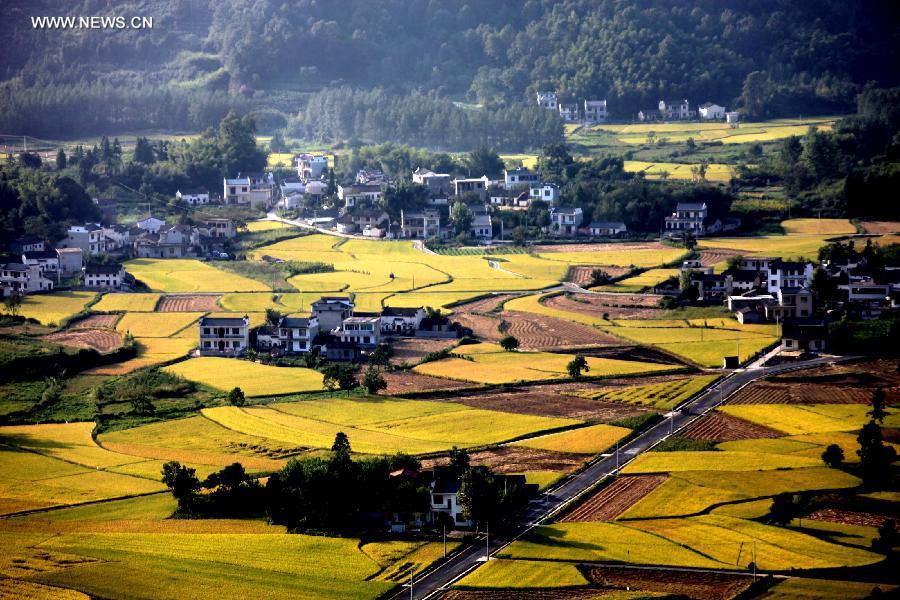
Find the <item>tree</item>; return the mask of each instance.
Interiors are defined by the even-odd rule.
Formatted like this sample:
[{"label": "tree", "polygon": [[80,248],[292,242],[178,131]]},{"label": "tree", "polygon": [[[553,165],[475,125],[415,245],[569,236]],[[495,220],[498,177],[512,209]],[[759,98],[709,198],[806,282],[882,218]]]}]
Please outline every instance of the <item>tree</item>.
[{"label": "tree", "polygon": [[872,549],[883,554],[889,554],[893,553],[894,548],[900,545],[900,535],[897,530],[896,521],[892,519],[887,519],[878,529],[878,537],[872,541]]},{"label": "tree", "polygon": [[273,135],[270,141],[269,146],[270,152],[275,153],[282,153],[287,152],[287,147],[281,130],[276,130]]},{"label": "tree", "polygon": [[335,363],[333,362],[327,364],[323,369],[323,382],[326,388],[330,391],[337,389],[347,392],[348,397],[350,391],[356,388],[359,384],[356,375],[356,369],[350,364]]},{"label": "tree", "polygon": [[387,388],[387,383],[378,368],[371,364],[367,369],[364,375],[362,384],[366,389],[369,394],[374,395]]},{"label": "tree", "polygon": [[594,287],[607,284],[611,279],[608,273],[598,268],[594,268],[591,272],[591,280],[590,287]]},{"label": "tree", "polygon": [[843,450],[839,445],[831,443],[821,455],[823,462],[832,468],[839,468],[842,464],[845,458]]},{"label": "tree", "polygon": [[520,247],[525,246],[527,239],[527,231],[526,227],[520,225],[514,228],[512,234],[512,238],[515,245]]},{"label": "tree", "polygon": [[583,355],[578,355],[566,365],[567,371],[571,378],[577,379],[582,376],[582,372],[586,372],[590,371],[590,367]]},{"label": "tree", "polygon": [[507,351],[512,351],[518,348],[519,342],[514,336],[508,335],[502,338],[499,343],[502,348]]},{"label": "tree", "polygon": [[64,170],[67,165],[67,158],[64,149],[60,148],[57,153],[56,158],[56,167],[58,171]]},{"label": "tree", "polygon": [[350,460],[351,452],[352,451],[348,436],[343,432],[338,432],[335,436],[331,449],[334,457],[339,460],[345,459]]},{"label": "tree", "polygon": [[278,325],[283,315],[282,315],[280,311],[271,308],[267,308],[265,312],[265,321],[266,325],[272,327]]},{"label": "tree", "polygon": [[743,259],[742,255],[729,256],[726,262],[726,270],[734,270],[740,268],[740,264]]},{"label": "tree", "polygon": [[884,445],[881,429],[873,419],[861,429],[857,438],[860,448],[856,451],[860,459],[860,468],[862,479],[867,485],[878,486],[887,480],[890,476],[890,465],[897,459],[897,452],[893,447]]},{"label": "tree", "polygon": [[390,344],[386,343],[380,343],[372,352],[369,357],[369,362],[374,365],[387,365],[389,361],[392,351]]},{"label": "tree", "polygon": [[143,393],[138,393],[131,397],[129,401],[134,413],[140,415],[149,415],[155,413],[155,406],[149,397]]},{"label": "tree", "polygon": [[875,422],[882,423],[887,415],[885,408],[885,393],[883,389],[878,388],[873,391],[871,402],[871,409],[866,414]]},{"label": "tree", "polygon": [[34,153],[23,152],[19,154],[19,161],[22,166],[26,168],[35,169],[39,169],[42,164],[42,160],[39,155]]},{"label": "tree", "polygon": [[167,486],[178,503],[178,508],[179,512],[190,513],[195,504],[197,491],[199,490],[200,484],[199,480],[196,476],[195,469],[186,467],[175,461],[169,461],[164,464],[162,470],[162,481]]},{"label": "tree", "polygon": [[686,147],[688,152],[694,152],[696,149],[696,143],[693,137],[689,137],[686,141]]},{"label": "tree", "polygon": [[480,177],[484,175],[492,178],[501,174],[505,168],[504,162],[494,150],[484,147],[480,147],[467,155],[464,162],[470,177]]},{"label": "tree", "polygon": [[464,517],[478,524],[482,524],[499,519],[500,498],[493,474],[486,466],[469,467],[463,474],[457,498],[459,503],[462,507]]},{"label": "tree", "polygon": [[470,454],[464,449],[460,449],[453,445],[449,453],[449,465],[453,472],[460,476],[470,467]]},{"label": "tree", "polygon": [[151,164],[155,162],[155,156],[153,148],[149,140],[144,137],[138,137],[136,140],[133,152],[132,160],[137,163],[141,163],[147,165]]},{"label": "tree", "polygon": [[227,400],[229,405],[234,406],[244,406],[246,402],[245,395],[240,387],[235,387],[228,393]]},{"label": "tree", "polygon": [[14,290],[7,296],[3,300],[5,312],[11,316],[17,316],[23,300],[22,294],[18,291]]},{"label": "tree", "polygon": [[802,502],[798,501],[793,494],[787,493],[781,493],[774,497],[767,516],[767,520],[772,523],[783,526],[788,524],[801,513]]},{"label": "tree", "polygon": [[451,207],[450,216],[450,220],[457,234],[467,233],[471,230],[471,226],[473,221],[473,213],[466,204],[460,201],[456,201]]},{"label": "tree", "polygon": [[823,268],[819,266],[814,271],[810,287],[816,298],[822,305],[828,305],[835,297],[837,290],[837,285]]}]

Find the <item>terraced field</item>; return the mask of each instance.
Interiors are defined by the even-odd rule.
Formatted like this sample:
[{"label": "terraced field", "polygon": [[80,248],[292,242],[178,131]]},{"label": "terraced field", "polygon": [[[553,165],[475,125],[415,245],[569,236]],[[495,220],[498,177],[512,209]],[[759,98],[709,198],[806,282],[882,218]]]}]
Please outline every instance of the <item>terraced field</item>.
[{"label": "terraced field", "polygon": [[216,357],[198,357],[166,367],[166,370],[182,377],[222,391],[228,391],[235,387],[240,387],[247,396],[257,396],[278,395],[324,389],[321,374],[311,369],[296,367],[275,367],[242,360]]},{"label": "terraced field", "polygon": [[558,522],[579,522],[608,521],[613,520],[666,481],[667,477],[663,475],[633,475],[629,476],[618,477],[611,483],[589,497],[575,509],[562,517]]},{"label": "terraced field", "polygon": [[51,342],[65,346],[80,348],[93,349],[99,352],[108,352],[117,348],[122,345],[122,338],[118,332],[112,330],[100,328],[96,329],[80,328],[78,329],[50,334],[44,338]]},{"label": "terraced field", "polygon": [[135,259],[124,263],[126,271],[155,291],[174,293],[209,292],[264,291],[269,288],[257,281],[221,270],[195,259]]},{"label": "terraced field", "polygon": [[162,296],[156,308],[156,312],[206,312],[223,310],[218,304],[220,296],[214,295],[205,294],[201,295],[172,295]]},{"label": "terraced field", "polygon": [[29,294],[24,297],[17,313],[25,318],[33,318],[45,325],[59,326],[66,320],[85,309],[87,305],[95,299],[97,294],[93,292],[81,291],[67,291],[63,292],[55,292],[51,294]]}]

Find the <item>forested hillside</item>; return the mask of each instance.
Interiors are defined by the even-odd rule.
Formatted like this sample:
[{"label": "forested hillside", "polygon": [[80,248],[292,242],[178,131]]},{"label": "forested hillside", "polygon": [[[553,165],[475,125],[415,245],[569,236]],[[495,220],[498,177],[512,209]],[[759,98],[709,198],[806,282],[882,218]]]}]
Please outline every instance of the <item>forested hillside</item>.
[{"label": "forested hillside", "polygon": [[[535,124],[555,137],[553,126],[523,112],[505,113],[511,105],[531,103],[537,89],[556,89],[563,99],[607,98],[612,116],[625,119],[662,97],[688,97],[695,105],[710,99],[760,117],[852,111],[858,91],[870,80],[884,86],[900,84],[900,65],[891,59],[900,39],[897,4],[885,1],[833,0],[775,1],[699,0],[677,3],[661,0],[497,0],[486,4],[463,0],[344,0],[339,2],[262,0],[106,1],[14,0],[0,6],[6,39],[0,50],[0,132],[56,137],[141,129],[200,129],[218,122],[230,108],[253,112],[263,132],[290,125],[303,134],[332,139],[362,134],[371,141],[435,142],[427,129],[494,130],[520,136]],[[38,15],[98,15],[153,16],[153,30],[33,30],[30,17]],[[486,111],[449,105],[451,101],[482,105]],[[406,125],[386,127],[408,113]],[[541,133],[533,148],[551,140]],[[456,145],[444,136],[444,147]]]}]

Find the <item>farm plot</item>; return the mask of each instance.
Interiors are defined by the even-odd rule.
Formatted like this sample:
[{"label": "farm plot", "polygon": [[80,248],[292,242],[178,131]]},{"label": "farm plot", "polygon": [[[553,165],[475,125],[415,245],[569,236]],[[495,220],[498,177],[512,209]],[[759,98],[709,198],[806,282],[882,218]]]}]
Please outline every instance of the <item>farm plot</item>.
[{"label": "farm plot", "polygon": [[760,455],[753,452],[731,451],[704,452],[690,451],[675,451],[673,452],[650,452],[641,455],[622,470],[629,474],[693,471],[760,471],[817,466],[821,464],[821,459],[808,458],[789,455],[768,454]]},{"label": "farm plot", "polygon": [[119,375],[126,374],[138,369],[171,361],[186,356],[197,344],[196,340],[189,338],[177,337],[173,338],[136,338],[137,352],[137,357],[122,362],[96,367],[85,372],[90,375]]},{"label": "farm plot", "polygon": [[116,328],[119,332],[127,333],[140,338],[149,338],[154,337],[163,338],[172,336],[188,327],[206,313],[200,312],[192,313],[127,313],[117,323]]},{"label": "farm plot", "polygon": [[576,508],[562,517],[558,522],[580,522],[609,521],[613,520],[666,481],[666,475],[634,475],[617,477],[613,482],[592,495]]},{"label": "farm plot", "polygon": [[[391,541],[366,544],[360,549],[372,558],[377,560],[378,564],[387,567],[374,579],[398,584],[407,581],[411,575],[416,575],[438,560],[443,557],[444,545],[437,542],[416,543]],[[394,554],[377,556],[373,550],[373,546],[398,545],[413,548],[408,552],[404,553],[398,552]],[[449,542],[446,547],[448,553],[453,551],[459,546],[459,542]]]},{"label": "farm plot", "polygon": [[868,404],[872,394],[871,390],[835,385],[828,385],[824,382],[813,385],[800,383],[796,384],[787,384],[771,381],[757,381],[738,392],[728,403],[733,405],[752,404]]},{"label": "farm plot", "polygon": [[806,569],[862,566],[883,560],[880,555],[860,549],[829,543],[812,536],[784,528],[765,525],[753,521],[718,515],[705,515],[699,517],[638,521],[632,522],[633,527],[668,539],[676,543],[683,544],[725,564],[745,569],[754,558],[759,567],[766,570]]},{"label": "farm plot", "polygon": [[699,375],[691,377],[639,386],[608,388],[578,392],[577,395],[589,399],[637,405],[663,410],[670,410],[708,386],[720,376],[717,375]]},{"label": "farm plot", "polygon": [[568,281],[583,287],[589,286],[592,282],[593,272],[596,268],[600,268],[604,272],[611,277],[618,277],[624,275],[631,270],[626,267],[613,267],[609,266],[599,267],[594,267],[576,266],[570,268]]},{"label": "farm plot", "polygon": [[856,227],[846,219],[834,219],[796,218],[783,221],[782,224],[783,229],[789,234],[801,234],[830,235],[853,234],[857,232]]},{"label": "farm plot", "polygon": [[429,391],[452,390],[475,387],[468,383],[423,375],[410,370],[383,371],[382,375],[388,386],[384,392],[391,395],[401,395]]},{"label": "farm plot", "polygon": [[499,559],[488,562],[455,584],[455,587],[463,589],[473,588],[488,589],[533,588],[558,588],[583,586],[589,583],[574,564],[545,561],[506,560]]},{"label": "farm plot", "polygon": [[[423,364],[415,367],[415,371],[428,375],[478,383],[511,383],[517,381],[530,381],[567,378],[566,366],[572,359],[573,355],[530,352],[506,352],[495,345],[483,343],[459,347],[456,352],[459,356]],[[586,359],[590,369],[588,374],[594,377],[603,376],[616,376],[655,372],[674,369],[672,365],[653,364],[630,361],[590,357]]]},{"label": "farm plot", "polygon": [[[247,408],[223,407],[203,410],[204,416],[231,430],[254,436],[305,447],[330,448],[336,433],[342,431],[348,435],[354,450],[364,453],[381,454],[402,451],[416,454],[446,450],[453,446],[470,447],[500,442],[536,432],[573,425],[578,422],[566,419],[554,419],[479,410],[445,403],[399,400],[381,400],[376,407],[366,406],[366,400],[347,400],[342,403],[319,402],[315,401],[272,405],[272,408],[251,407]],[[386,412],[379,414],[372,411],[379,406]]]},{"label": "farm plot", "polygon": [[515,337],[520,343],[520,347],[527,349],[559,349],[603,345],[620,345],[621,341],[613,336],[604,334],[593,328],[577,323],[544,315],[536,315],[522,312],[510,311],[503,311],[502,316],[504,324],[504,333]]},{"label": "farm plot", "polygon": [[134,457],[109,451],[99,446],[92,440],[91,433],[95,425],[91,422],[10,426],[0,427],[0,444],[24,449],[39,454],[90,468],[106,468],[136,462]]},{"label": "farm plot", "polygon": [[783,434],[773,429],[736,417],[718,412],[712,412],[691,424],[682,434],[686,438],[698,440],[705,440],[718,442],[765,438],[778,438]]},{"label": "farm plot", "polygon": [[600,424],[533,438],[514,443],[529,448],[551,451],[592,455],[601,453],[610,448],[617,442],[631,433],[629,428]]},{"label": "farm plot", "polygon": [[103,312],[152,312],[155,308],[160,298],[160,294],[146,293],[107,293],[102,296],[98,303],[92,306],[92,311]]},{"label": "farm plot", "polygon": [[205,294],[203,295],[172,295],[162,296],[156,308],[156,312],[209,312],[222,310],[218,303],[220,296]]},{"label": "farm plot", "polygon": [[668,570],[639,569],[616,566],[591,566],[584,571],[590,581],[605,590],[625,590],[689,598],[696,600],[729,600],[736,597],[750,586],[752,580],[750,576],[723,573],[683,572]]},{"label": "farm plot", "polygon": [[896,586],[852,581],[840,581],[828,579],[790,578],[778,583],[761,597],[770,600],[862,600],[872,597],[872,593],[875,588],[879,588],[884,592],[896,589]]},{"label": "farm plot", "polygon": [[639,292],[648,288],[652,288],[674,277],[678,277],[679,269],[658,268],[651,269],[639,274],[619,281],[612,284],[601,286],[597,289],[602,291],[621,292]]},{"label": "farm plot", "polygon": [[900,221],[862,221],[861,225],[866,233],[875,234],[883,234],[900,233]]},{"label": "farm plot", "polygon": [[279,221],[257,220],[259,221],[251,221],[246,224],[246,230],[250,232],[271,231],[271,230],[288,229],[292,228],[292,226]]},{"label": "farm plot", "polygon": [[20,316],[35,319],[44,325],[58,326],[74,315],[84,310],[87,305],[96,298],[96,292],[78,291],[54,292],[50,294],[29,294],[23,297],[18,312]]},{"label": "farm plot", "polygon": [[404,363],[414,365],[418,363],[427,355],[434,352],[438,352],[453,347],[459,342],[454,339],[435,339],[413,338],[397,338],[391,344],[391,348],[392,352],[390,360],[391,364],[402,364]]},{"label": "farm plot", "polygon": [[770,235],[750,237],[733,237],[705,238],[699,242],[699,249],[727,250],[736,251],[746,256],[772,256],[795,257],[812,260],[816,260],[818,256],[818,251],[821,246],[825,245],[830,234],[790,233],[785,235]]},{"label": "farm plot", "polygon": [[[745,404],[736,406],[723,406],[717,409],[728,415],[736,417],[774,429],[789,435],[851,431],[859,430],[868,420],[867,414],[868,406],[856,404],[802,405],[759,405]],[[885,427],[893,427],[900,423],[900,411],[888,408],[888,415],[884,422]]]},{"label": "farm plot", "polygon": [[216,357],[198,357],[166,367],[166,370],[180,376],[226,392],[238,386],[249,396],[281,395],[285,394],[319,390],[323,389],[321,374],[311,369],[296,367],[277,367],[259,364],[249,361]]},{"label": "farm plot", "polygon": [[122,345],[122,339],[118,332],[108,329],[94,329],[81,328],[77,329],[60,332],[44,336],[44,339],[60,345],[78,348],[93,349],[103,353],[111,351]]},{"label": "farm plot", "polygon": [[685,250],[660,245],[610,244],[608,249],[581,251],[544,251],[539,249],[538,257],[551,261],[557,261],[572,265],[593,265],[621,267],[634,267],[647,268],[658,267],[677,260],[685,254]]},{"label": "farm plot", "polygon": [[[664,172],[666,178],[695,181],[699,179],[699,174],[694,171],[699,168],[701,164],[691,164],[663,162],[626,161],[624,165],[625,171],[643,173],[649,179],[662,179]],[[705,180],[716,182],[728,182],[735,174],[733,167],[726,164],[710,163],[706,165]],[[643,143],[647,137],[629,137],[620,139],[628,143]]]},{"label": "farm plot", "polygon": [[125,263],[125,270],[154,290],[167,293],[264,291],[269,288],[258,281],[218,269],[208,264],[195,259],[135,259]]},{"label": "farm plot", "polygon": [[116,314],[105,315],[99,314],[92,314],[86,317],[70,323],[68,327],[69,330],[86,329],[92,329],[103,328],[114,329],[120,315]]},{"label": "farm plot", "polygon": [[[582,455],[536,450],[516,445],[506,445],[494,448],[472,452],[470,456],[471,465],[484,465],[499,473],[524,473],[528,478],[532,473],[551,474],[554,480],[565,474],[573,471],[581,466],[585,461],[586,457]],[[430,469],[439,466],[449,464],[449,457],[443,456],[438,458],[424,459],[422,463],[424,469]]]}]

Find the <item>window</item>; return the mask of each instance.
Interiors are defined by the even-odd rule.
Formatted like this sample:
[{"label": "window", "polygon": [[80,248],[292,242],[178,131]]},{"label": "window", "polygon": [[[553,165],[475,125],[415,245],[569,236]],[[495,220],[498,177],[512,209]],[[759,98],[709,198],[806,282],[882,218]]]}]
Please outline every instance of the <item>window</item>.
[{"label": "window", "polygon": [[455,518],[456,522],[464,522],[465,520],[462,513],[457,513]]},{"label": "window", "polygon": [[438,505],[443,503],[443,497],[440,495],[434,495],[433,498],[433,504]]}]

